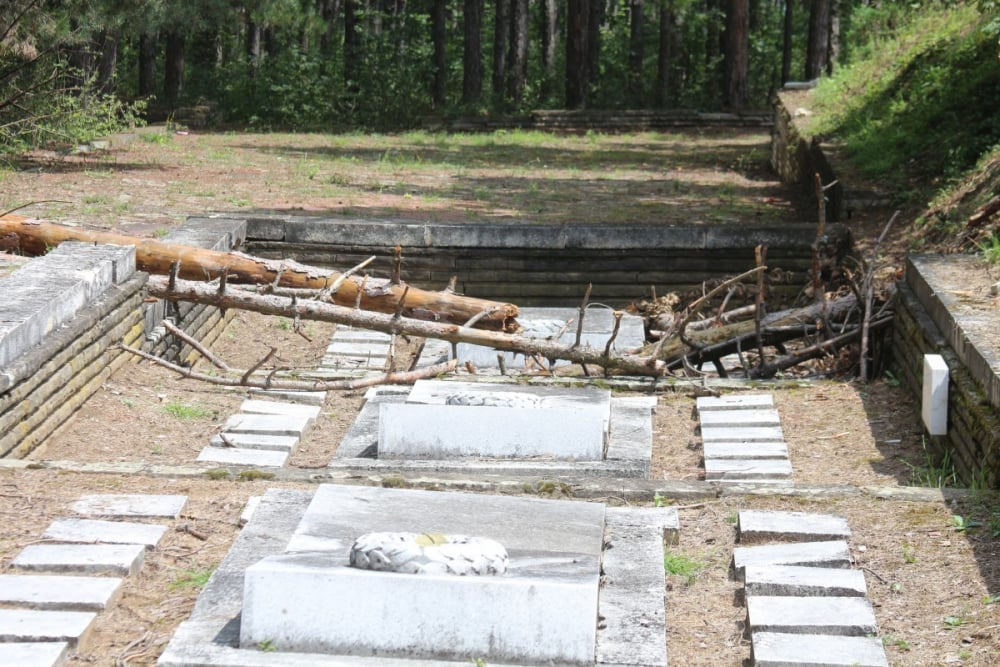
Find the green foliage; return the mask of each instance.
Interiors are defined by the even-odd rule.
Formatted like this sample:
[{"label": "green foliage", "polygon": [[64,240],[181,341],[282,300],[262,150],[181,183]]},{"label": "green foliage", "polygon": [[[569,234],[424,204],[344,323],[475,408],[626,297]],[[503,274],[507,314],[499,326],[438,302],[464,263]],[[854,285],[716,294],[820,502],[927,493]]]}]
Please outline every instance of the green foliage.
[{"label": "green foliage", "polygon": [[912,645],[908,641],[891,634],[882,636],[882,642],[884,646],[891,647],[903,652],[907,652],[912,649]]},{"label": "green foliage", "polygon": [[673,550],[667,550],[664,555],[664,568],[667,575],[683,577],[687,584],[691,584],[696,580],[698,575],[706,566],[705,562],[701,560]]},{"label": "green foliage", "polygon": [[916,464],[907,463],[911,470],[911,476],[910,485],[934,488],[940,488],[957,486],[958,479],[954,464],[950,456],[950,452],[946,450],[943,454],[937,455],[930,450],[925,438],[922,442],[924,458],[923,462]]},{"label": "green foliage", "polygon": [[213,416],[212,412],[200,406],[188,404],[172,400],[164,404],[161,408],[163,411],[178,419],[197,419],[208,418]]},{"label": "green foliage", "polygon": [[208,568],[202,568],[183,570],[180,574],[170,585],[170,589],[189,588],[203,588],[210,578],[215,568],[211,567]]},{"label": "green foliage", "polygon": [[961,515],[951,515],[952,526],[956,532],[966,533],[982,526],[982,522],[971,519],[967,519]]},{"label": "green foliage", "polygon": [[992,232],[986,239],[976,244],[979,250],[982,254],[985,262],[991,265],[1000,264],[1000,237],[996,232]]}]

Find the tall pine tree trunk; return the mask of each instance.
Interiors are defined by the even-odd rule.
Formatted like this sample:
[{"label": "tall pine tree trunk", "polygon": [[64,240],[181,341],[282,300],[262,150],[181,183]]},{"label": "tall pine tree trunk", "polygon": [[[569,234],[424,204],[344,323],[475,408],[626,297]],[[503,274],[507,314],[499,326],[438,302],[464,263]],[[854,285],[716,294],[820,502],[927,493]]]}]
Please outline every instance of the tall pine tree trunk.
[{"label": "tall pine tree trunk", "polygon": [[345,88],[349,94],[354,95],[360,91],[361,46],[361,35],[359,30],[357,8],[357,0],[344,0],[344,68]]},{"label": "tall pine tree trunk", "polygon": [[599,69],[601,44],[600,31],[605,18],[605,0],[589,0],[589,15],[587,25],[587,44],[586,69],[588,106],[593,106],[599,84]]},{"label": "tall pine tree trunk", "polygon": [[174,30],[167,33],[164,71],[164,99],[169,106],[176,106],[183,91],[184,78],[185,38],[182,32]]},{"label": "tall pine tree trunk", "polygon": [[502,105],[504,98],[504,87],[507,71],[507,46],[509,37],[511,16],[511,0],[495,0],[495,16],[492,53],[493,57],[491,82],[494,99]]},{"label": "tall pine tree trunk", "polygon": [[782,58],[781,75],[780,85],[790,81],[791,75],[792,45],[793,43],[794,25],[793,7],[795,0],[785,0],[784,9]]},{"label": "tall pine tree trunk", "polygon": [[805,69],[805,80],[817,79],[827,70],[829,63],[830,32],[832,15],[831,10],[831,0],[812,0],[810,7],[807,55]]},{"label": "tall pine tree trunk", "polygon": [[644,106],[644,80],[643,73],[644,51],[644,0],[630,0],[630,33],[627,86],[627,95],[631,106],[638,108]]},{"label": "tall pine tree trunk", "polygon": [[144,32],[139,37],[138,60],[138,93],[140,98],[148,98],[155,95],[157,88],[157,54],[158,38],[156,32]]},{"label": "tall pine tree trunk", "polygon": [[671,70],[676,52],[676,33],[675,29],[676,19],[674,0],[660,0],[659,9],[659,35],[657,61],[657,74],[655,90],[655,103],[658,108],[666,108],[670,106],[673,97],[671,88],[672,84]]},{"label": "tall pine tree trunk", "polygon": [[252,78],[256,78],[259,71],[261,58],[261,27],[257,22],[249,21],[247,26],[246,39],[246,48],[247,60]]},{"label": "tall pine tree trunk", "polygon": [[588,95],[587,59],[588,49],[587,42],[589,33],[588,28],[588,21],[590,14],[590,0],[567,0],[566,72],[566,107],[570,109],[578,109],[586,107]]},{"label": "tall pine tree trunk", "polygon": [[484,0],[464,0],[463,19],[463,89],[462,100],[463,104],[474,104],[480,101],[482,93],[482,64],[481,37]]},{"label": "tall pine tree trunk", "polygon": [[547,100],[552,96],[556,73],[556,49],[558,38],[558,5],[556,0],[541,0],[541,59],[543,75],[540,93],[542,100]]},{"label": "tall pine tree trunk", "polygon": [[431,7],[431,30],[433,50],[433,71],[431,97],[433,106],[437,109],[444,107],[446,94],[446,74],[447,70],[446,55],[446,29],[447,11],[446,0],[433,0]]},{"label": "tall pine tree trunk", "polygon": [[527,74],[528,39],[528,0],[511,0],[512,8],[507,79],[507,96],[515,105],[521,102],[526,84]]},{"label": "tall pine tree trunk", "polygon": [[726,19],[724,65],[724,86],[723,107],[733,110],[739,110],[745,107],[748,101],[749,13],[748,0],[726,0]]},{"label": "tall pine tree trunk", "polygon": [[120,32],[117,27],[103,31],[101,42],[101,54],[97,74],[97,89],[104,94],[111,94],[114,89],[114,77],[117,65]]}]

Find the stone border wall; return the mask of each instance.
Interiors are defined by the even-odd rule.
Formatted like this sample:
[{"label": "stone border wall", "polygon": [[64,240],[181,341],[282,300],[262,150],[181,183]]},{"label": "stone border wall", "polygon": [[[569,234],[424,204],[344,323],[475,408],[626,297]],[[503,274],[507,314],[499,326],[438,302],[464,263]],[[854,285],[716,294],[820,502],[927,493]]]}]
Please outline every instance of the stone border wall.
[{"label": "stone border wall", "polygon": [[[773,293],[790,297],[799,293],[811,266],[816,229],[812,224],[772,227],[733,227],[629,225],[578,225],[470,223],[455,224],[277,216],[247,220],[247,252],[267,257],[292,258],[303,263],[345,269],[374,254],[379,257],[369,270],[375,275],[388,276],[395,244],[403,247],[403,279],[426,288],[443,288],[452,276],[457,276],[459,292],[482,298],[514,301],[523,306],[577,306],[589,282],[593,284],[592,300],[619,303],[646,296],[653,285],[658,293],[699,288],[703,281],[740,273],[754,267],[754,246],[762,243],[768,245],[768,264],[781,279],[770,285]],[[850,247],[848,228],[833,224],[827,230],[835,245]]]},{"label": "stone border wall", "polygon": [[[962,481],[967,483],[1000,489],[1000,379],[961,327],[948,313],[947,294],[942,303],[920,270],[923,257],[910,257],[907,262],[905,282],[899,283],[895,303],[895,316],[892,349],[893,367],[904,386],[920,401],[922,396],[923,376],[923,355],[940,354],[947,363],[950,374],[948,404],[948,433],[944,436],[927,437],[937,457],[948,455]],[[945,317],[952,322],[943,328],[937,320]]]},{"label": "stone border wall", "polygon": [[[209,345],[229,321],[216,307],[191,304],[174,304],[161,301],[146,302],[144,289],[148,275],[135,272],[134,249],[67,242],[46,256],[32,260],[0,282],[8,297],[0,307],[0,345],[4,346],[6,362],[0,368],[0,458],[22,458],[38,448],[83,405],[117,369],[136,358],[114,347],[119,343],[139,347],[183,363],[193,360],[192,351],[168,335],[154,334],[165,315],[173,318],[180,328]],[[242,242],[245,229],[244,221],[193,219],[167,237],[170,241],[228,250]],[[53,286],[54,277],[64,274],[76,279]]]}]

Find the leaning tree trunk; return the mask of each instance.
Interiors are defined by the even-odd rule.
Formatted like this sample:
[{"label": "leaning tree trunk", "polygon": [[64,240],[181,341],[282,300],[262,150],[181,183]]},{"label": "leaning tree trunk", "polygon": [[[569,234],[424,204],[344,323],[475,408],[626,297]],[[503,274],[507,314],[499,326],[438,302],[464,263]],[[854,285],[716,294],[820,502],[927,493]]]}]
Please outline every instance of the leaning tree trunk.
[{"label": "leaning tree trunk", "polygon": [[[177,277],[193,280],[213,280],[224,275],[227,282],[267,284],[275,286],[321,290],[332,286],[343,274],[286,260],[268,260],[234,252],[222,252],[118,234],[30,221],[20,216],[9,215],[0,218],[0,237],[10,233],[18,234],[21,250],[29,254],[44,254],[47,249],[67,240],[135,246],[137,268],[150,273],[170,274],[177,264]],[[474,317],[485,313],[475,326],[485,329],[517,331],[517,306],[450,293],[426,291],[393,281],[349,276],[330,297],[333,303],[386,313],[395,313],[402,306],[401,314],[410,318],[464,324]]]}]

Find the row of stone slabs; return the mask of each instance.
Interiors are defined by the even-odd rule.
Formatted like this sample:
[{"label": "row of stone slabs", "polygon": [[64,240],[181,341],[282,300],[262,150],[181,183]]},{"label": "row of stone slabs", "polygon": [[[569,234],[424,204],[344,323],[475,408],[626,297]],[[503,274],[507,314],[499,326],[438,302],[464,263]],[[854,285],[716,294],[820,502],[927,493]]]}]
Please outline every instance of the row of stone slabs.
[{"label": "row of stone slabs", "polygon": [[738,539],[741,544],[779,540],[783,543],[739,547],[734,550],[733,565],[737,578],[744,583],[744,598],[747,610],[747,626],[752,644],[752,664],[757,667],[824,666],[889,667],[882,643],[877,637],[877,628],[873,608],[866,598],[867,590],[863,572],[852,569],[847,540],[851,533],[843,517],[795,512],[772,512],[745,510],[738,514]]},{"label": "row of stone slabs", "polygon": [[[664,667],[666,663],[663,544],[676,543],[679,529],[675,508],[611,508],[599,503],[414,490],[322,485],[314,492],[270,489],[261,499],[229,552],[199,596],[191,617],[179,626],[160,659],[159,667],[365,667],[453,667],[477,660],[514,667],[561,665]],[[358,570],[349,566],[349,547],[361,534],[385,531],[479,536],[499,541],[509,553],[509,569],[501,576],[458,576]]]},{"label": "row of stone slabs", "polygon": [[121,520],[140,518],[149,519],[178,518],[187,498],[179,495],[116,495],[86,495],[71,506],[76,515],[101,518],[63,518],[53,521],[40,538],[46,542],[28,545],[9,564],[16,574],[0,574],[0,665],[15,667],[58,667],[65,664],[69,651],[83,643],[97,615],[118,600],[124,577],[136,574],[142,566],[146,550],[154,548],[167,529],[165,525]]},{"label": "row of stone slabs", "polygon": [[792,484],[792,470],[778,412],[774,407],[773,396],[769,394],[749,394],[717,397],[699,397],[696,402],[704,451],[704,462],[707,480],[725,484],[739,484],[749,482],[760,484],[787,486]]}]

